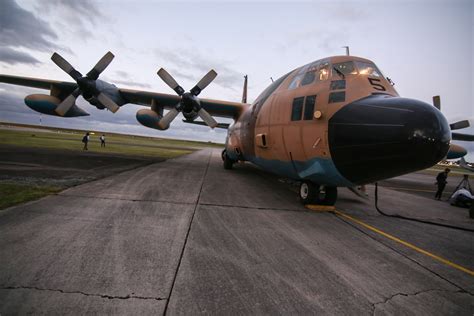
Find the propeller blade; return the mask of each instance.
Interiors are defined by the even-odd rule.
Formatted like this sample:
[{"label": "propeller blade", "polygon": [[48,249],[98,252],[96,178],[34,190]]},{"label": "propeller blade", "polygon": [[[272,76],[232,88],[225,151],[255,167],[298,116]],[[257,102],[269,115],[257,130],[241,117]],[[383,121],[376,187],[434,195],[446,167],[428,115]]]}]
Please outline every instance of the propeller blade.
[{"label": "propeller blade", "polygon": [[111,99],[105,94],[101,92],[97,97],[98,101],[113,113],[117,112],[120,107]]},{"label": "propeller blade", "polygon": [[81,77],[82,77],[82,74],[76,70],[74,68],[70,63],[66,61],[63,57],[56,53],[53,53],[51,60],[60,68],[67,73],[76,81]]},{"label": "propeller blade", "polygon": [[180,96],[185,92],[184,90],[176,81],[164,68],[160,68],[158,72],[157,73],[160,78],[172,89]]},{"label": "propeller blade", "polygon": [[198,111],[198,114],[201,118],[209,127],[213,128],[217,127],[218,124],[214,118],[206,111],[202,108]]},{"label": "propeller blade", "polygon": [[470,124],[468,120],[461,120],[463,121],[454,122],[456,123],[451,123],[450,126],[451,130],[454,130],[466,128],[470,126]]},{"label": "propeller blade", "polygon": [[474,135],[458,133],[452,133],[452,138],[453,140],[464,141],[474,141]]},{"label": "propeller blade", "polygon": [[80,94],[81,92],[79,88],[76,88],[72,93],[61,102],[55,110],[56,113],[61,116],[64,116],[75,103],[75,102],[77,98]]},{"label": "propeller blade", "polygon": [[212,68],[196,85],[196,86],[192,88],[190,92],[195,96],[199,95],[202,90],[204,89],[216,78],[217,74]]},{"label": "propeller blade", "polygon": [[105,70],[112,61],[114,59],[114,55],[109,51],[104,55],[92,69],[88,72],[86,76],[92,79],[97,80],[97,79],[101,73]]},{"label": "propeller blade", "polygon": [[439,110],[441,110],[441,107],[440,96],[433,96],[433,105]]},{"label": "propeller blade", "polygon": [[179,113],[179,111],[175,108],[173,108],[160,120],[158,124],[161,129],[167,129],[172,121],[174,120]]}]

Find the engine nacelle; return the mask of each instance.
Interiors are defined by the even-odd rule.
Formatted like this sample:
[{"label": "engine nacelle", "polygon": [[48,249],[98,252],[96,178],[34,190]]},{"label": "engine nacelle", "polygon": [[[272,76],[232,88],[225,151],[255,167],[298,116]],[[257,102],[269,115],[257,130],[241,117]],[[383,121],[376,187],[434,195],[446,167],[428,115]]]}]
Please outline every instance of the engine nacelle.
[{"label": "engine nacelle", "polygon": [[450,144],[449,150],[446,157],[448,159],[456,159],[461,158],[467,154],[467,150],[463,147],[459,145],[454,144]]},{"label": "engine nacelle", "polygon": [[[27,96],[24,100],[25,104],[30,108],[35,111],[48,115],[59,116],[55,111],[58,106],[62,101],[58,98],[53,96],[42,94],[33,94]],[[69,117],[88,116],[89,114],[74,104],[64,116],[65,117]]]},{"label": "engine nacelle", "polygon": [[147,127],[156,129],[160,130],[164,130],[168,129],[169,126],[165,128],[161,128],[158,124],[162,118],[162,115],[150,109],[142,109],[138,111],[137,110],[136,117],[137,121],[141,124]]}]

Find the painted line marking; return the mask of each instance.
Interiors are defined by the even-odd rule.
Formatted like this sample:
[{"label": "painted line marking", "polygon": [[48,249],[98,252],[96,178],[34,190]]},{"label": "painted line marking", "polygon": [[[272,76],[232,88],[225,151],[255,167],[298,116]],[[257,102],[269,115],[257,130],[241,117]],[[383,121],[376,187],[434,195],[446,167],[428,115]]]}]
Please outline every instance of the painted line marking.
[{"label": "painted line marking", "polygon": [[391,240],[399,243],[418,252],[430,257],[438,261],[443,263],[456,269],[464,272],[474,277],[474,271],[459,265],[441,257],[431,253],[418,247],[414,245],[382,231],[374,227],[359,220],[341,212],[337,210],[334,210],[333,213],[337,215],[350,220],[362,226],[383,236]]},{"label": "painted line marking", "polygon": [[334,206],[315,205],[305,205],[305,207],[313,211],[320,212],[333,212],[336,210]]}]

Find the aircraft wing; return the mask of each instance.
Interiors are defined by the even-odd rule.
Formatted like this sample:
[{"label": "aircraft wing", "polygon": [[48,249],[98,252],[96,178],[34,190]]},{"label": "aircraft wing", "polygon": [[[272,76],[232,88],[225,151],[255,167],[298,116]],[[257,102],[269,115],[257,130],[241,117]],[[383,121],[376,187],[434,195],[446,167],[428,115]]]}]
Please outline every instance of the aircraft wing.
[{"label": "aircraft wing", "polygon": [[[0,75],[0,82],[5,83],[30,87],[35,88],[51,90],[51,94],[62,100],[68,96],[72,92],[76,89],[77,85],[76,83],[44,79],[7,75]],[[174,94],[166,94],[147,91],[116,88],[125,102],[151,107],[153,99],[157,106],[167,109],[171,109],[180,101],[180,97]],[[213,116],[224,117],[236,119],[248,106],[248,104],[237,102],[232,102],[220,100],[206,99],[201,98],[200,100],[203,108]]]},{"label": "aircraft wing", "polygon": [[[158,106],[162,106],[166,109],[172,108],[182,99],[176,95],[128,89],[119,89],[120,93],[124,99],[131,103],[147,106],[151,106],[153,99]],[[206,99],[200,98],[201,105],[209,113],[214,116],[232,118],[236,118],[244,111],[248,104],[237,102],[232,102],[220,100]]]}]

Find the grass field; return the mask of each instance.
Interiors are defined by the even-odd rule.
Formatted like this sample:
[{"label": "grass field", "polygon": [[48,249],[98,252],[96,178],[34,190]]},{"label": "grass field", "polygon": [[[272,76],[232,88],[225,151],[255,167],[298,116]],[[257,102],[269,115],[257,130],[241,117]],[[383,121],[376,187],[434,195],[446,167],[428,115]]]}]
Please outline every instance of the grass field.
[{"label": "grass field", "polygon": [[0,202],[0,210],[14,205],[37,199],[47,195],[53,194],[61,191],[64,188],[49,186],[22,185],[11,183],[0,183]]},{"label": "grass field", "polygon": [[[113,154],[132,155],[151,157],[171,158],[190,153],[196,150],[207,147],[212,147],[216,148],[223,147],[223,145],[209,143],[146,137],[115,134],[106,134],[106,147],[101,149],[99,138],[101,134],[97,133],[90,136],[90,141],[88,146],[89,152],[93,152]],[[56,149],[61,149],[73,151],[82,151],[83,145],[81,141],[84,133],[80,132],[63,131],[55,129],[51,131],[33,131],[0,129],[0,144],[20,146],[23,147],[32,147]]]},{"label": "grass field", "polygon": [[[223,148],[223,145],[210,143],[157,138],[106,133],[106,147],[101,149],[99,138],[102,133],[97,132],[91,136],[87,152],[83,151],[82,137],[86,133],[83,131],[63,130],[55,128],[48,129],[23,126],[15,126],[11,128],[3,126],[0,129],[0,145],[17,146],[18,151],[13,147],[7,153],[20,152],[20,148],[37,148],[43,150],[51,150],[51,157],[45,166],[45,176],[47,176],[50,165],[55,166],[57,158],[54,157],[54,152],[67,153],[70,159],[82,159],[84,153],[99,153],[98,158],[103,157],[129,157],[151,161],[160,161],[180,156],[206,147]],[[0,182],[0,209],[59,192],[67,187],[55,185],[51,182],[43,185],[25,183],[23,175],[22,179],[4,176]],[[5,157],[0,157],[0,167],[2,162],[7,169],[13,163]],[[31,162],[35,163],[35,157],[31,157]],[[33,156],[36,150],[32,150]],[[28,177],[33,175],[29,173]]]}]

